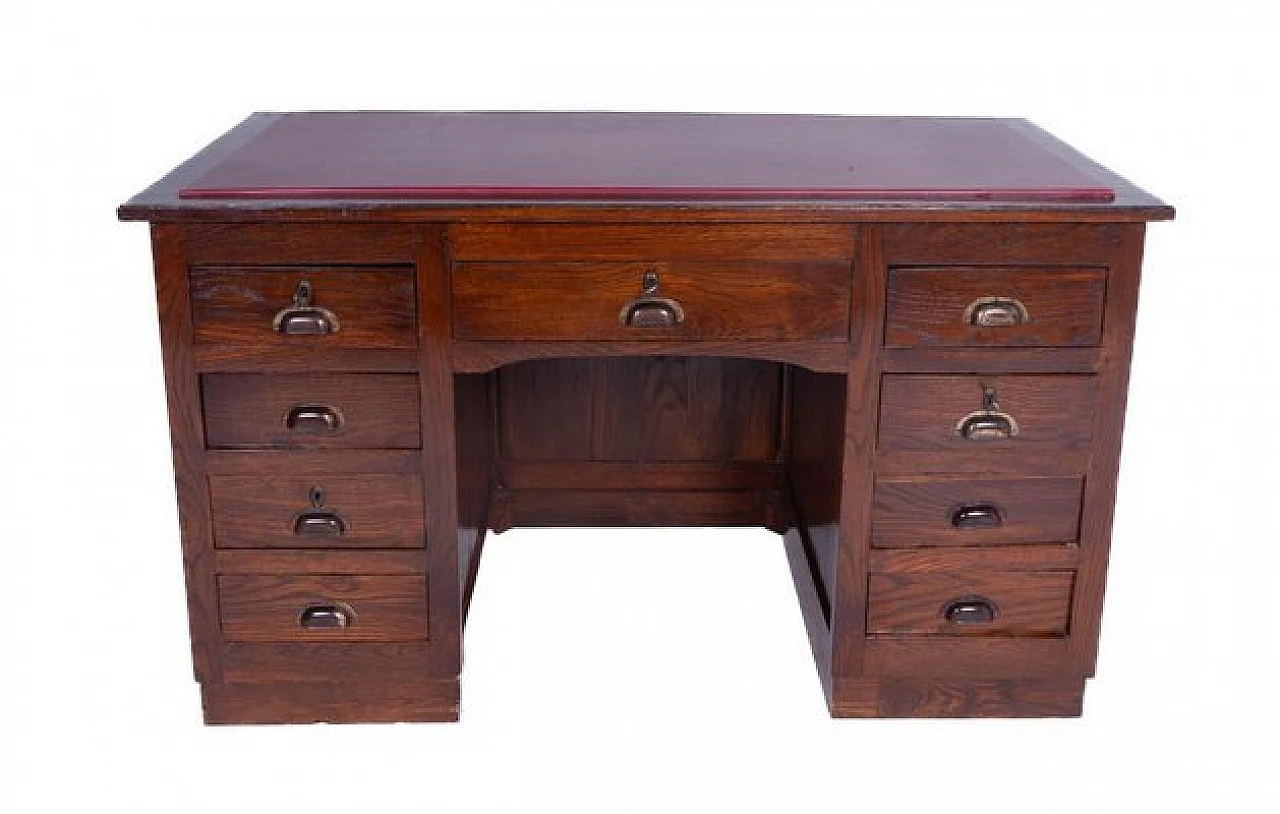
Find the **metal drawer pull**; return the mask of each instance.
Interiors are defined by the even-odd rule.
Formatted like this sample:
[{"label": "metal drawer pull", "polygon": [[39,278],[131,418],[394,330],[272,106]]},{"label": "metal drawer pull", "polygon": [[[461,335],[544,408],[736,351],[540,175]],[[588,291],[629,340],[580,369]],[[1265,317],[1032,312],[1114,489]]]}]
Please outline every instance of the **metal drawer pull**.
[{"label": "metal drawer pull", "polygon": [[306,630],[328,630],[348,628],[355,623],[356,617],[352,608],[344,603],[334,603],[332,604],[318,604],[310,605],[303,609],[298,617],[298,625]]},{"label": "metal drawer pull", "polygon": [[685,318],[684,311],[679,302],[673,299],[659,296],[660,280],[656,271],[650,270],[644,273],[641,286],[642,294],[624,306],[619,317],[620,324],[629,327],[673,327],[682,324]]},{"label": "metal drawer pull", "polygon": [[299,514],[296,518],[294,524],[294,533],[298,536],[331,537],[343,536],[346,531],[346,524],[343,518],[335,513],[327,511],[310,511]]},{"label": "metal drawer pull", "polygon": [[955,427],[955,432],[966,440],[979,441],[1006,440],[1017,436],[1021,430],[1012,415],[999,410],[999,406],[994,388],[983,387],[983,408],[962,417]]},{"label": "metal drawer pull", "polygon": [[990,600],[978,597],[953,600],[943,608],[943,616],[947,622],[959,625],[986,624],[994,621],[998,615],[998,606]]},{"label": "metal drawer pull", "polygon": [[298,284],[293,297],[292,305],[283,309],[276,314],[273,321],[273,329],[282,335],[303,336],[326,335],[338,332],[340,328],[337,318],[331,311],[312,305],[313,294],[310,282],[304,278]]},{"label": "metal drawer pull", "polygon": [[325,405],[299,405],[292,408],[288,413],[285,419],[286,428],[302,433],[317,434],[332,432],[341,428],[343,424],[343,419],[341,415],[335,408]]},{"label": "metal drawer pull", "polygon": [[1011,327],[1026,324],[1030,319],[1029,312],[1023,303],[1014,298],[996,297],[980,297],[971,303],[964,312],[964,320],[967,324],[977,327]]},{"label": "metal drawer pull", "polygon": [[952,526],[958,529],[985,529],[998,528],[1003,525],[1003,515],[998,506],[987,503],[982,504],[969,504],[958,507],[951,514],[950,521]]}]

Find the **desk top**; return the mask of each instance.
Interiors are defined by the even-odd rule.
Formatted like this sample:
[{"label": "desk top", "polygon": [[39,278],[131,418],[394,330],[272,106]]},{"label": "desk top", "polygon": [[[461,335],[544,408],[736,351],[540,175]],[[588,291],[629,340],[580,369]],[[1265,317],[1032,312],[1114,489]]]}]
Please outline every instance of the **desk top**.
[{"label": "desk top", "polygon": [[1157,201],[1024,120],[1010,119],[639,113],[507,113],[329,112],[254,115],[170,176],[121,208],[120,217],[158,219],[162,210],[186,212],[343,206],[345,212],[451,206],[504,205],[665,205],[753,207],[946,208],[1164,207]]}]

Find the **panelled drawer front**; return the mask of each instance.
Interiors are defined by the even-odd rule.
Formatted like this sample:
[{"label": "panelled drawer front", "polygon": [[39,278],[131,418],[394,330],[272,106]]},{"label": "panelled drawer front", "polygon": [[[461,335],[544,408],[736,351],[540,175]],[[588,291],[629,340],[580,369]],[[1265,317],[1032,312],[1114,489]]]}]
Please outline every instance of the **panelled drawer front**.
[{"label": "panelled drawer front", "polygon": [[285,346],[306,349],[343,348],[411,348],[417,346],[413,267],[365,267],[290,266],[286,267],[198,267],[190,271],[194,340],[197,345],[236,345]]},{"label": "panelled drawer front", "polygon": [[879,452],[894,451],[1074,451],[1085,449],[1091,438],[1097,391],[1095,375],[940,376],[907,374],[883,376],[878,443]]},{"label": "panelled drawer front", "polygon": [[1107,272],[1098,268],[950,267],[893,268],[889,271],[885,345],[896,348],[927,347],[984,347],[1007,346],[1076,347],[1098,345],[1101,335]]},{"label": "panelled drawer front", "polygon": [[839,261],[784,263],[753,261],[672,261],[637,262],[470,262],[457,264],[453,276],[454,332],[460,340],[586,340],[590,341],[693,340],[847,340],[851,265]]},{"label": "panelled drawer front", "polygon": [[420,448],[420,424],[418,378],[410,374],[204,374],[202,382],[207,447],[218,449],[253,448],[363,448]]},{"label": "panelled drawer front", "polygon": [[1074,577],[1074,571],[1040,571],[1032,572],[934,573],[872,573],[869,580],[867,630],[869,634],[911,634],[957,636],[1063,636],[1067,634]]},{"label": "panelled drawer front", "polygon": [[215,544],[218,548],[412,548],[424,545],[423,482],[419,475],[365,475],[275,477],[213,476],[209,477]]},{"label": "panelled drawer front", "polygon": [[1080,477],[1000,478],[956,477],[884,477],[877,479],[874,491],[872,545],[880,548],[1048,543],[1074,543],[1078,540],[1083,483]]},{"label": "panelled drawer front", "polygon": [[[230,642],[335,641],[410,641],[426,639],[428,634],[426,577],[418,575],[296,575],[226,574],[217,578],[223,637]],[[340,617],[346,625],[334,623]]]}]

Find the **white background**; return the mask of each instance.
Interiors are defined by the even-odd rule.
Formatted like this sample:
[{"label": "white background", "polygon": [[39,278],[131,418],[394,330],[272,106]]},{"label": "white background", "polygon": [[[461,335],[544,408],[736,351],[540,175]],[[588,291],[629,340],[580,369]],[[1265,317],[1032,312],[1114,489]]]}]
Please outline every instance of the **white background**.
[{"label": "white background", "polygon": [[[0,198],[0,681],[0,809],[7,811],[202,811],[241,812],[524,811],[1275,811],[1278,578],[1277,309],[1276,28],[1267,3],[1100,2],[778,3],[602,3],[159,2],[45,3],[8,4],[0,22],[3,188]],[[467,638],[462,725],[202,728],[190,665],[146,227],[114,222],[114,207],[253,110],[349,108],[678,110],[1025,116],[1179,207],[1177,222],[1151,226],[1098,679],[1091,683],[1081,721],[828,721],[778,538],[756,531],[518,531],[489,540]]]}]

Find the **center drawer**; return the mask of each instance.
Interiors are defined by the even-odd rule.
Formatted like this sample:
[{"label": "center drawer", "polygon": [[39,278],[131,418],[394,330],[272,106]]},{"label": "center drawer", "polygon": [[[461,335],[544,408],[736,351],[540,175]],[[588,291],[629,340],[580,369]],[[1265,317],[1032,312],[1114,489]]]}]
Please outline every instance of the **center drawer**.
[{"label": "center drawer", "polygon": [[596,226],[497,224],[464,226],[452,230],[454,335],[459,340],[503,340],[614,341],[735,339],[745,341],[825,340],[848,341],[853,239],[847,227],[827,225],[602,225]]}]

